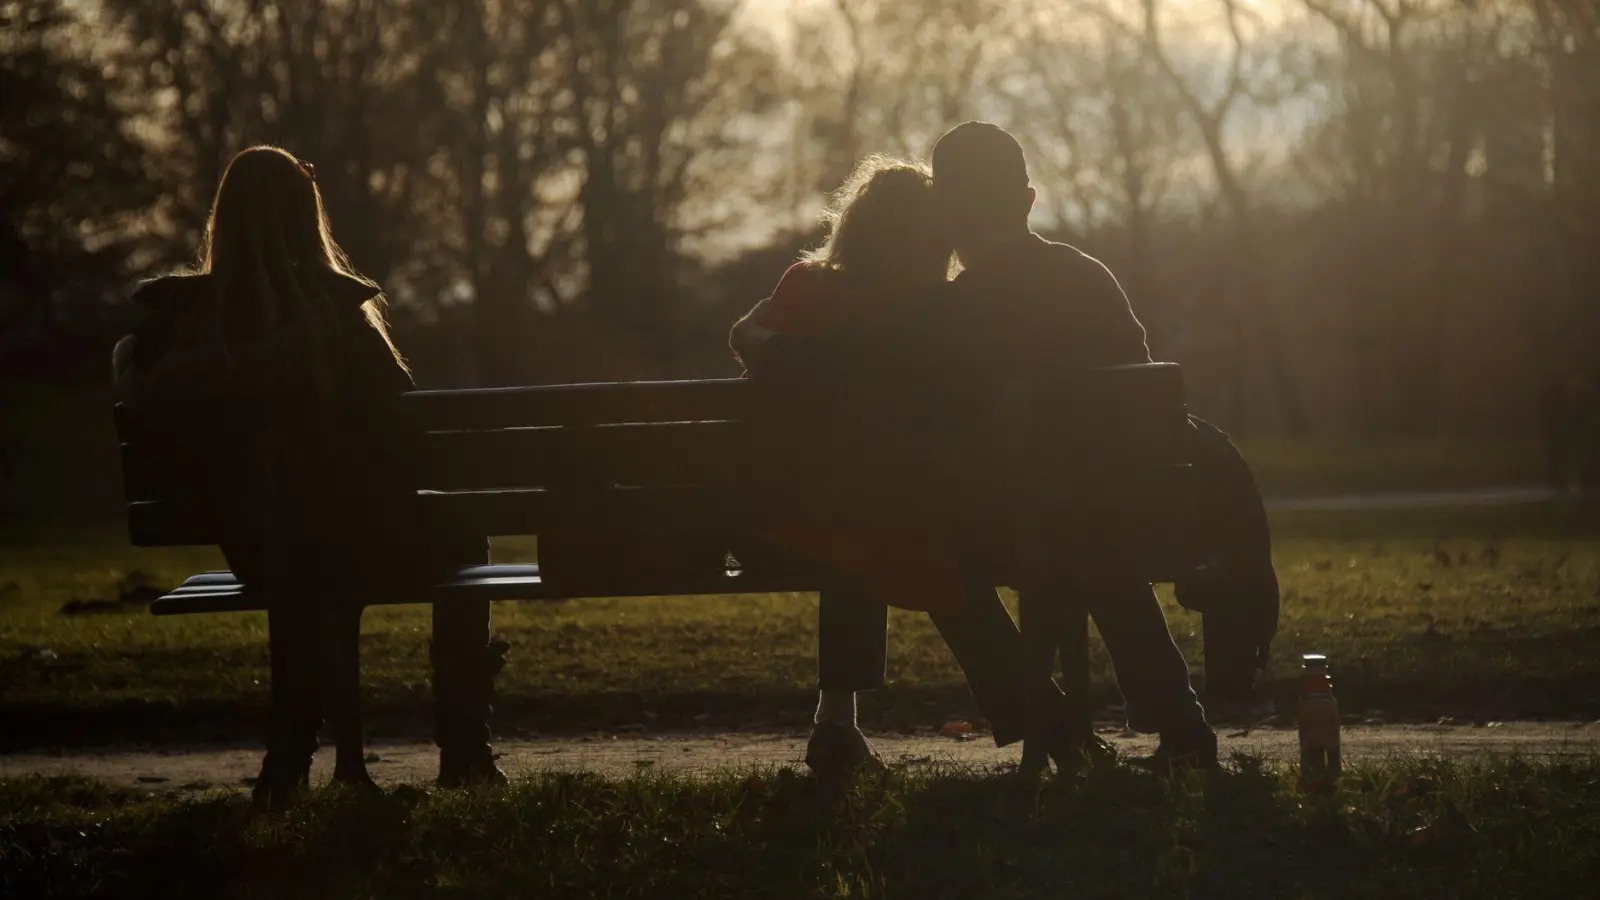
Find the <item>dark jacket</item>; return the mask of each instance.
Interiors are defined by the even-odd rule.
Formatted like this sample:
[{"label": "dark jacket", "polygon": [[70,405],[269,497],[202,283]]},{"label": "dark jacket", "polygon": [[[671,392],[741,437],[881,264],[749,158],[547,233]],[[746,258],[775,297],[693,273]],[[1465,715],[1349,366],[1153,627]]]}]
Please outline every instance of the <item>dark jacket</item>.
[{"label": "dark jacket", "polygon": [[995,250],[981,265],[965,270],[949,284],[910,328],[927,332],[914,338],[934,355],[924,362],[930,366],[949,365],[965,376],[1046,371],[1061,365],[1083,368],[1150,362],[1145,331],[1115,277],[1101,262],[1075,248],[1030,234]]},{"label": "dark jacket", "polygon": [[113,358],[119,398],[128,405],[147,440],[162,451],[168,496],[180,497],[212,520],[233,566],[276,571],[308,559],[328,559],[328,548],[374,547],[414,533],[415,481],[405,463],[411,454],[395,452],[404,434],[396,400],[412,384],[379,333],[368,324],[361,305],[377,293],[372,287],[330,272],[327,289],[338,305],[334,332],[322,338],[331,367],[329,390],[313,376],[311,335],[292,325],[224,349],[217,337],[216,298],[207,275],[163,277],[140,287],[133,298],[147,313],[135,332],[118,345]]}]

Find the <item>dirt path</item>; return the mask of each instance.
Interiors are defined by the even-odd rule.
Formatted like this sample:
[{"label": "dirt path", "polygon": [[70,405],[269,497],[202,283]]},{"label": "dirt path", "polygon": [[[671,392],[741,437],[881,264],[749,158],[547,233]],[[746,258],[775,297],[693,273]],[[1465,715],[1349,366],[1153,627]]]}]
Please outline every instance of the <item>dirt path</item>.
[{"label": "dirt path", "polygon": [[[512,773],[583,769],[617,777],[644,769],[683,771],[800,765],[804,752],[806,731],[783,732],[680,732],[653,734],[594,735],[505,741],[498,744],[502,766]],[[82,774],[110,783],[159,790],[200,791],[248,786],[259,762],[259,748],[249,745],[196,745],[179,748],[123,747],[88,753],[31,753],[0,756],[0,778],[32,774]],[[1485,725],[1351,725],[1344,732],[1346,758],[1378,758],[1398,755],[1465,756],[1482,753],[1589,756],[1600,752],[1600,723],[1506,722]],[[1018,748],[996,749],[985,735],[928,735],[874,735],[873,741],[887,761],[914,766],[948,762],[984,766],[1016,762]],[[394,742],[373,744],[369,763],[374,776],[384,784],[427,783],[435,773],[437,750],[423,742]],[[1222,734],[1223,754],[1241,751],[1286,761],[1296,755],[1296,732],[1290,728],[1263,728],[1247,732],[1227,731]],[[1106,728],[1101,733],[1127,753],[1140,754],[1153,750],[1153,739]],[[326,778],[332,763],[332,751],[319,753],[314,778]]]}]

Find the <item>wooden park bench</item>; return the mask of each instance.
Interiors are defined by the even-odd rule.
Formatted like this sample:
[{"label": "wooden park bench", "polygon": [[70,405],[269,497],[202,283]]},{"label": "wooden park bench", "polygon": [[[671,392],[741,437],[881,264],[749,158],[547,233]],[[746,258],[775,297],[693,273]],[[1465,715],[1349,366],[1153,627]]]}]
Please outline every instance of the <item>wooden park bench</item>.
[{"label": "wooden park bench", "polygon": [[[827,583],[828,573],[801,560],[744,552],[753,533],[772,526],[952,522],[989,546],[985,564],[994,584],[1018,588],[1024,627],[1039,666],[1050,669],[1060,634],[1066,687],[1088,722],[1087,616],[1078,591],[1054,592],[1048,610],[1037,601],[1040,581],[1066,570],[1087,591],[1099,576],[1170,582],[1189,568],[1189,439],[1181,371],[1173,364],[1149,364],[1080,372],[1046,383],[973,386],[962,402],[906,415],[934,420],[891,428],[845,395],[800,394],[758,381],[736,379],[416,391],[401,400],[418,444],[394,450],[417,455],[424,520],[440,539],[539,534],[541,547],[563,534],[629,535],[673,547],[716,548],[715,558],[682,566],[656,552],[557,571],[535,565],[479,565],[462,568],[428,589],[367,602],[447,602],[468,598],[545,600],[600,596],[704,595],[815,591]],[[117,409],[131,541],[141,547],[214,544],[208,522],[177,500],[125,410]],[[264,609],[266,599],[225,571],[197,574],[150,605],[156,616]],[[1053,620],[1048,636],[1029,626],[1044,617]]]}]

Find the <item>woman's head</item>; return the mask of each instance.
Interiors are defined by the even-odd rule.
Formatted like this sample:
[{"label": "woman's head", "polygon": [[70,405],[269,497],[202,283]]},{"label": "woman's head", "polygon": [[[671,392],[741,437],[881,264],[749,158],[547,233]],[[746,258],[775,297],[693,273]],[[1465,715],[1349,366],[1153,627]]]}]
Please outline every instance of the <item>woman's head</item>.
[{"label": "woman's head", "polygon": [[[337,304],[349,303],[351,295],[361,299],[367,320],[388,341],[383,297],[376,284],[355,270],[334,240],[311,165],[276,147],[258,146],[241,151],[229,163],[218,186],[205,235],[198,268],[215,282],[225,340],[242,340],[279,326],[303,326],[317,339],[329,337],[340,317]],[[315,363],[328,370],[326,355]]]},{"label": "woman's head", "polygon": [[810,262],[826,265],[867,282],[888,285],[918,285],[943,281],[949,274],[952,251],[940,228],[930,171],[924,164],[875,154],[862,160],[844,184],[833,193],[823,218],[827,234],[824,244],[804,256]]},{"label": "woman's head", "polygon": [[201,260],[201,271],[212,272],[232,267],[271,263],[339,269],[344,259],[330,233],[312,168],[286,151],[271,146],[257,146],[241,151],[229,162],[217,189],[206,231]]}]

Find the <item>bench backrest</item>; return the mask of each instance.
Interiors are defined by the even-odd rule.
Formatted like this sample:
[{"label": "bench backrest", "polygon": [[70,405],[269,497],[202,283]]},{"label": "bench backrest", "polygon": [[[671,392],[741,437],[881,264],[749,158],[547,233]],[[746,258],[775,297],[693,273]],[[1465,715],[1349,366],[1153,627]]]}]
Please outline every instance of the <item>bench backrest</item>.
[{"label": "bench backrest", "polygon": [[[734,533],[773,524],[959,521],[984,534],[1011,524],[1022,506],[1061,510],[1098,557],[1110,554],[1156,576],[1185,565],[1182,540],[1192,495],[1187,483],[1189,442],[1181,373],[1174,364],[1152,364],[1084,372],[1047,384],[975,387],[969,401],[936,411],[908,405],[876,416],[860,396],[803,397],[750,379],[646,382],[413,392],[402,399],[418,445],[396,451],[416,454],[424,505],[443,532],[464,536],[548,533],[565,529],[616,529]],[[140,546],[212,543],[208,522],[176,502],[143,448],[135,423],[119,409],[131,538]]]}]

